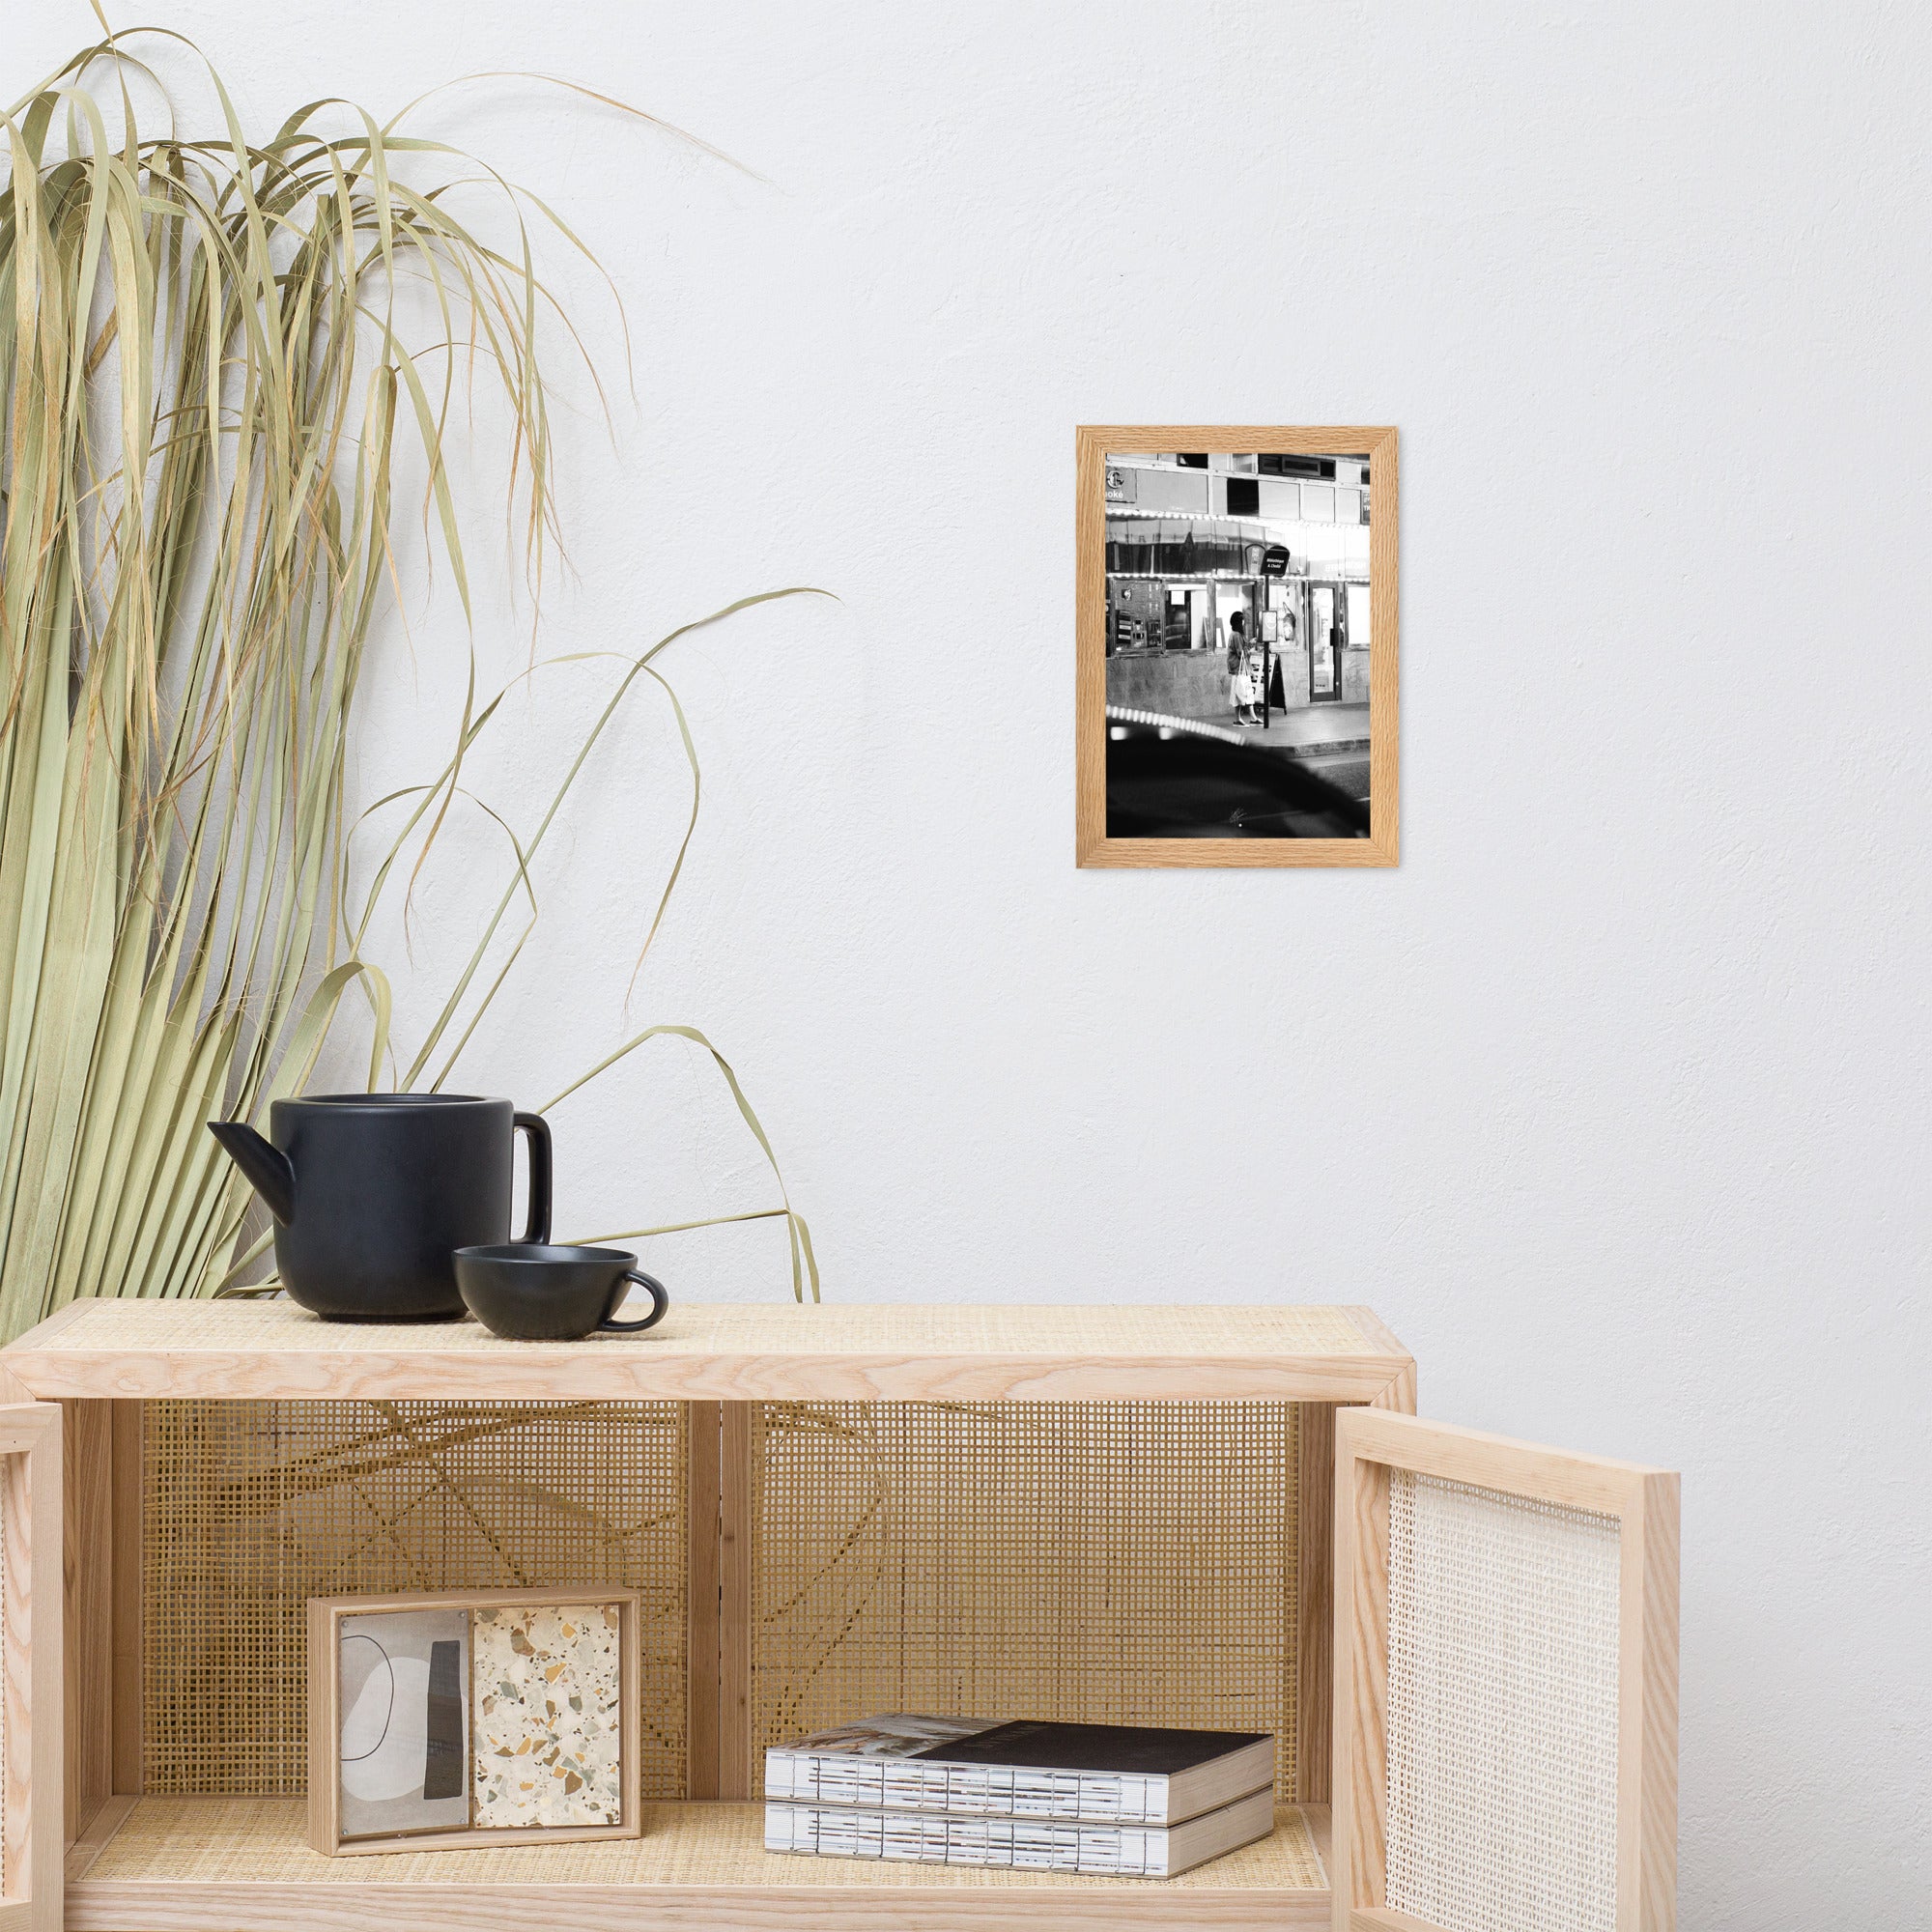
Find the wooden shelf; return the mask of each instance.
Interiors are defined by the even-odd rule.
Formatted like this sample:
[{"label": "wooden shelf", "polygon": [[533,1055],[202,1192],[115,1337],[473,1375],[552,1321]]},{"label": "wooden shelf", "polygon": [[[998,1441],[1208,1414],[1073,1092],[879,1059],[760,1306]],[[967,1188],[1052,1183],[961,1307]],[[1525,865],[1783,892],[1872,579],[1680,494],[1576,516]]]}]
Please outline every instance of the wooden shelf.
[{"label": "wooden shelf", "polygon": [[0,1352],[0,1364],[28,1394],[44,1399],[701,1400],[722,1401],[1282,1400],[1412,1406],[1413,1360],[1367,1308],[1293,1307],[1166,1308],[740,1304],[674,1307],[648,1336],[545,1345],[497,1341],[471,1321],[386,1326],[324,1322],[289,1302],[98,1300],[75,1301]]},{"label": "wooden shelf", "polygon": [[[65,1424],[68,1828],[65,1923],[73,1932],[361,1932],[387,1922],[446,1932],[636,1932],[640,1924],[701,1932],[987,1932],[1025,1923],[1048,1932],[1276,1932],[1327,1926],[1328,1518],[1335,1404],[1413,1408],[1414,1362],[1370,1310],[1346,1307],[1159,1308],[747,1304],[676,1307],[649,1336],[550,1346],[499,1342],[471,1323],[382,1326],[325,1323],[287,1301],[77,1301],[0,1353],[0,1395],[69,1402]],[[754,1750],[750,1701],[754,1405],[836,1402],[1107,1404],[1293,1402],[1294,1416],[1257,1419],[1293,1431],[1297,1596],[1280,1638],[1295,1661],[1295,1799],[1269,1839],[1166,1882],[767,1855],[760,1806],[745,1804]],[[143,1777],[142,1655],[145,1401],[694,1403],[674,1440],[690,1449],[682,1509],[690,1668],[687,1786],[706,1802],[647,1807],[641,1839],[327,1859],[308,1850],[299,1800],[122,1796]],[[1233,1426],[1229,1414],[1164,1421]],[[1246,1494],[1231,1470],[1230,1503]]]},{"label": "wooden shelf", "polygon": [[674,1924],[691,1932],[852,1932],[917,1925],[921,1932],[990,1932],[1012,1923],[1050,1922],[1059,1927],[1256,1928],[1326,1927],[1330,1912],[1326,1807],[1280,1810],[1273,1837],[1166,1882],[779,1856],[762,1851],[762,1806],[743,1804],[647,1804],[639,1840],[328,1859],[305,1847],[301,1800],[146,1798],[111,1800],[70,1855],[66,1903],[67,1932],[363,1932],[392,1914],[396,1923],[483,1932],[551,1923],[574,1932],[636,1932],[640,1924]]}]

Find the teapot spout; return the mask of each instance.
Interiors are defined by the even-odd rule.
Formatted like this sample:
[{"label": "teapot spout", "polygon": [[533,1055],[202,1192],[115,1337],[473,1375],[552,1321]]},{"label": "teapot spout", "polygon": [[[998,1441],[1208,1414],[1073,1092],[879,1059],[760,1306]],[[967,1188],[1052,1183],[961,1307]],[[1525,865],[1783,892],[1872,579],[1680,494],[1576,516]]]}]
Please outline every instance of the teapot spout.
[{"label": "teapot spout", "polygon": [[207,1122],[210,1131],[231,1156],[279,1223],[289,1224],[295,1213],[295,1174],[288,1157],[247,1123],[231,1121]]}]

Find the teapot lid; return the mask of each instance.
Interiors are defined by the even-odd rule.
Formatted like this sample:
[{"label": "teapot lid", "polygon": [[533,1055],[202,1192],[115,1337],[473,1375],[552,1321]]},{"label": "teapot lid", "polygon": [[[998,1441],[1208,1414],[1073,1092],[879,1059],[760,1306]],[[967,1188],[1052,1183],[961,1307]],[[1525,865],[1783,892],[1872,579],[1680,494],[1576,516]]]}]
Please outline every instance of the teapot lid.
[{"label": "teapot lid", "polygon": [[509,1101],[489,1096],[437,1093],[355,1093],[326,1094],[305,1094],[276,1101],[274,1105],[323,1106],[340,1109],[386,1110],[404,1107],[418,1108],[486,1105],[510,1105]]}]

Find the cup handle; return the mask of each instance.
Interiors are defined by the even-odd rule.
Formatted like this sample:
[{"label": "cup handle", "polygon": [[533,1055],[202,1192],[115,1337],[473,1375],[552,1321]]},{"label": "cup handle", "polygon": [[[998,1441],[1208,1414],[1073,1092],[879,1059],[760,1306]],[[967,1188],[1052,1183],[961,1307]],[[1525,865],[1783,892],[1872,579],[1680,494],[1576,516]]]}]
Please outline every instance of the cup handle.
[{"label": "cup handle", "polygon": [[518,1111],[513,1114],[513,1136],[521,1131],[528,1137],[528,1175],[526,1226],[520,1239],[522,1244],[549,1244],[552,1231],[552,1145],[548,1124],[540,1114]]},{"label": "cup handle", "polygon": [[[634,1269],[625,1271],[619,1282],[635,1282],[646,1289],[652,1297],[654,1305],[650,1314],[639,1320],[626,1321],[615,1321],[608,1313],[598,1325],[601,1331],[623,1333],[639,1332],[656,1324],[668,1310],[668,1294],[663,1284],[648,1274]],[[613,1295],[611,1307],[617,1306],[617,1298]]]}]

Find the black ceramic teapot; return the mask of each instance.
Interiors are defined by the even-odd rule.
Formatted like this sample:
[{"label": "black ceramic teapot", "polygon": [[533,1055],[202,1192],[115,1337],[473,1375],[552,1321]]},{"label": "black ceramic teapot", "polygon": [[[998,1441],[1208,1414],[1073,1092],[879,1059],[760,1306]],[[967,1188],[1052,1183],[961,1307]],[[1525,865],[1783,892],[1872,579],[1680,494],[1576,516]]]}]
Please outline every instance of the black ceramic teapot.
[{"label": "black ceramic teapot", "polygon": [[273,1101],[268,1139],[241,1122],[210,1122],[209,1128],[241,1168],[274,1216],[274,1246],[278,1277],[296,1301],[328,1321],[391,1322],[457,1319],[465,1313],[450,1260],[454,1249],[508,1240],[515,1132],[527,1133],[529,1151],[528,1223],[521,1240],[547,1243],[551,1226],[551,1152],[548,1127],[540,1115],[518,1112],[508,1099],[432,1094],[355,1094]]}]

